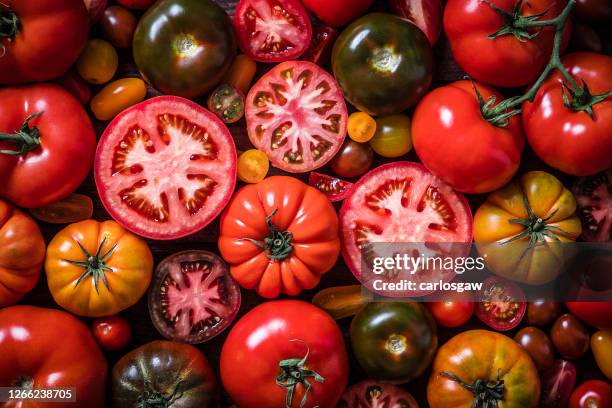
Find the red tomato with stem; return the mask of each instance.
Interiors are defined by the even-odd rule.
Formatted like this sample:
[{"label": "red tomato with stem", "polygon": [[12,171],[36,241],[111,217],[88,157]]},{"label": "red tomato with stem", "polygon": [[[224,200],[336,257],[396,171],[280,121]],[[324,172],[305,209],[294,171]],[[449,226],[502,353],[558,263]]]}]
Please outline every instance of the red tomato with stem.
[{"label": "red tomato with stem", "polygon": [[335,26],[342,26],[346,25],[358,17],[364,14],[374,1],[375,0],[303,0],[305,6],[321,20],[326,23]]},{"label": "red tomato with stem", "polygon": [[92,331],[101,347],[107,350],[112,351],[122,349],[129,343],[131,336],[131,327],[126,319],[119,315],[112,316],[95,319],[92,325]]},{"label": "red tomato with stem", "polygon": [[604,381],[598,380],[590,380],[583,383],[576,388],[571,395],[568,405],[568,408],[606,408],[612,406],[612,385]]}]

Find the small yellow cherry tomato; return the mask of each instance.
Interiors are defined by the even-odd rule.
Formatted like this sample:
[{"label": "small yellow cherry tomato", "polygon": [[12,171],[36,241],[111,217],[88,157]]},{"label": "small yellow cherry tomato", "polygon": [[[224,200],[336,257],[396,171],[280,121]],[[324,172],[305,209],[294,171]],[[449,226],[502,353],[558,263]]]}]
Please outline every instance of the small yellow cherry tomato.
[{"label": "small yellow cherry tomato", "polygon": [[411,122],[407,116],[400,114],[379,118],[376,121],[376,131],[369,143],[373,150],[379,155],[388,158],[396,158],[406,154],[412,149]]},{"label": "small yellow cherry tomato", "polygon": [[349,137],[353,140],[361,143],[368,142],[374,136],[377,127],[376,122],[371,116],[363,112],[354,112],[349,117],[347,127]]},{"label": "small yellow cherry tomato", "polygon": [[235,57],[235,60],[221,82],[229,84],[238,89],[244,94],[247,94],[256,72],[257,67],[255,62],[245,55],[241,54]]},{"label": "small yellow cherry tomato", "polygon": [[256,183],[262,181],[267,175],[269,168],[269,161],[267,155],[262,151],[255,149],[251,149],[244,152],[239,156],[237,168],[238,168],[238,178],[242,181],[248,183]]},{"label": "small yellow cherry tomato", "polygon": [[110,120],[123,110],[144,100],[147,90],[144,81],[138,78],[126,78],[114,81],[104,87],[91,101],[91,109],[97,119],[102,120]]},{"label": "small yellow cherry tomato", "polygon": [[118,56],[114,47],[107,41],[99,39],[90,39],[87,43],[84,49],[76,63],[76,69],[80,76],[87,81],[94,84],[103,84],[111,80],[115,74],[118,66]]}]

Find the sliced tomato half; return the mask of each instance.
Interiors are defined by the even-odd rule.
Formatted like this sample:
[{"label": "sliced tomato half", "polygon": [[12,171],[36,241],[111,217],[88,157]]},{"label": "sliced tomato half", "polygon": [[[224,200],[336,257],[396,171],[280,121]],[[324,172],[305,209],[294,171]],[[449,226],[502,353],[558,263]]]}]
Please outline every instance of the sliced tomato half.
[{"label": "sliced tomato half", "polygon": [[340,148],[346,135],[347,111],[342,92],[332,76],[314,63],[303,61],[288,61],[280,64],[267,73],[251,88],[246,101],[246,116],[248,135],[254,146],[265,152],[274,166],[292,173],[301,173],[313,170],[326,164]]},{"label": "sliced tomato half", "polygon": [[[411,253],[412,258],[426,254],[418,248],[425,248],[428,257],[443,256],[466,256],[470,246],[457,243],[468,243],[472,241],[472,214],[465,197],[428,171],[425,167],[418,163],[410,162],[394,162],[375,168],[364,175],[351,189],[350,196],[345,198],[340,214],[342,254],[347,264],[355,276],[370,289],[387,296],[421,296],[429,294],[433,290],[418,290],[419,283],[428,282],[451,281],[456,275],[453,271],[429,269],[418,272],[407,277],[417,285],[417,289],[406,293],[393,293],[373,287],[373,280],[378,277],[369,271],[362,271],[362,252],[369,254],[373,243],[424,243],[415,248],[419,253]],[[383,250],[377,247],[381,252],[395,251],[394,246],[390,245]],[[387,282],[392,282],[395,277],[386,275],[381,278]],[[432,245],[432,243],[447,243],[450,245]],[[407,274],[400,274],[403,280]]]},{"label": "sliced tomato half", "polygon": [[96,185],[104,206],[113,218],[128,229],[142,236],[155,239],[174,239],[194,233],[205,227],[222,211],[232,194],[236,179],[236,149],[230,132],[220,119],[206,109],[186,99],[174,96],[161,96],[138,104],[122,112],[109,125],[99,141],[94,166]]},{"label": "sliced tomato half", "polygon": [[577,202],[578,212],[582,220],[583,230],[582,237],[585,241],[596,242],[607,242],[612,240],[612,168],[606,171],[589,177],[582,177],[577,180],[573,187],[573,192]]},{"label": "sliced tomato half", "polygon": [[330,201],[334,202],[343,200],[349,192],[351,187],[353,186],[353,183],[343,180],[339,178],[315,172],[311,172],[309,176],[309,185],[316,188],[327,196]]},{"label": "sliced tomato half", "polygon": [[312,33],[312,27],[305,8],[299,0],[240,0],[236,8],[234,16],[234,24],[240,49],[248,56],[257,61],[264,62],[280,62],[295,59],[304,53],[310,44]]}]

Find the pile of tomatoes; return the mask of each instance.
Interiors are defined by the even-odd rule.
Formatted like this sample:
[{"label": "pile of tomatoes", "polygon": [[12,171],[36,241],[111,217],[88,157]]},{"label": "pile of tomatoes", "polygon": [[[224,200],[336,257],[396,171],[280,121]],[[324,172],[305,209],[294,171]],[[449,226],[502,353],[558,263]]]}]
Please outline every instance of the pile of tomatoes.
[{"label": "pile of tomatoes", "polygon": [[[521,285],[536,287],[553,283],[571,256],[554,245],[586,241],[604,246],[612,240],[612,6],[608,0],[351,0],[2,0],[0,8],[0,386],[25,389],[72,388],[75,401],[56,403],[57,407],[124,407],[357,408],[375,407],[488,408],[608,408],[612,402],[612,302],[579,302],[527,299]],[[372,299],[363,265],[377,243],[472,244],[491,273],[476,301],[468,293],[416,293],[425,302]],[[609,291],[610,278],[587,275],[584,288]],[[606,271],[612,264],[608,249],[588,260]],[[44,402],[7,401],[1,406],[45,406]],[[134,319],[145,311],[152,324]]]}]

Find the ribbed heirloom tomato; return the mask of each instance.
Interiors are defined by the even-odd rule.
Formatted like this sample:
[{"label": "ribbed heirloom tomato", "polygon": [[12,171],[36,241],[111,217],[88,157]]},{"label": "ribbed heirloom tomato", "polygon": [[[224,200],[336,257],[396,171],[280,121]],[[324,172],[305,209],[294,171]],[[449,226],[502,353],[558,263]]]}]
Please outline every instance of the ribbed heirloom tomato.
[{"label": "ribbed heirloom tomato", "polygon": [[262,297],[273,298],[282,293],[296,295],[303,289],[311,289],[317,285],[322,275],[330,270],[336,261],[340,250],[340,244],[338,236],[338,220],[335,210],[325,195],[313,187],[307,185],[295,178],[283,176],[272,176],[259,183],[246,186],[237,192],[221,217],[220,228],[219,249],[223,257],[231,266],[231,275],[241,286],[256,290]]}]

